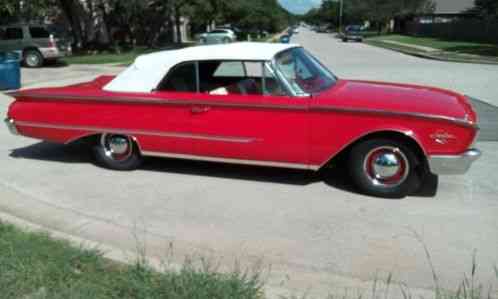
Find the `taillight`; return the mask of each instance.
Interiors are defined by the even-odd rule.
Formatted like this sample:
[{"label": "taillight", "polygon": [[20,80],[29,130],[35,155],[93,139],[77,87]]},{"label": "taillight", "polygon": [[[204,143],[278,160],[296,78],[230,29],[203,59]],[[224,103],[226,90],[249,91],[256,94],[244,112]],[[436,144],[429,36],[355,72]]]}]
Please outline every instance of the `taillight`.
[{"label": "taillight", "polygon": [[50,35],[49,42],[48,44],[49,48],[56,48],[56,43],[53,36],[54,35]]}]

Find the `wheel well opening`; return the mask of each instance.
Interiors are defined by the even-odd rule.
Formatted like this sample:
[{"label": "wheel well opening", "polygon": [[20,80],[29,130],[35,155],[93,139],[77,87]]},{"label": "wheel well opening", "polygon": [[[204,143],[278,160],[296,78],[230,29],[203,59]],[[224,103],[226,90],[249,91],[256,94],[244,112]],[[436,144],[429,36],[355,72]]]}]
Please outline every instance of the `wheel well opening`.
[{"label": "wheel well opening", "polygon": [[[67,142],[67,144],[72,144],[79,143],[88,146],[92,146],[98,143],[100,143],[101,137],[108,133],[94,133],[96,134],[87,135]],[[123,135],[130,138],[133,144],[137,149],[140,154],[142,153],[142,149],[138,140],[138,139],[133,136]]]},{"label": "wheel well opening", "polygon": [[39,48],[33,47],[28,47],[24,49],[23,50],[23,57],[26,53],[26,52],[30,51],[34,51],[41,52],[37,49]]},{"label": "wheel well opening", "polygon": [[427,162],[426,156],[419,143],[409,136],[405,134],[399,132],[391,131],[383,131],[379,132],[372,133],[362,137],[350,144],[326,163],[326,166],[333,165],[333,164],[342,163],[347,160],[352,149],[358,144],[368,140],[375,139],[388,139],[403,143],[412,149],[417,158],[422,162],[422,167],[428,167]]}]

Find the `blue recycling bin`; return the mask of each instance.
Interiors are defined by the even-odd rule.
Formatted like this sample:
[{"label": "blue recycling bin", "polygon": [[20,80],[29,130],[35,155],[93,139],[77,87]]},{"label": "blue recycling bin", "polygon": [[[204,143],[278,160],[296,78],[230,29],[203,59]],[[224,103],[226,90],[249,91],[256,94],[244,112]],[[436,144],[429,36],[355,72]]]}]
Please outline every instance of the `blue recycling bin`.
[{"label": "blue recycling bin", "polygon": [[19,89],[21,86],[21,76],[20,65],[21,59],[19,54],[15,52],[0,52],[0,90],[10,90]]}]

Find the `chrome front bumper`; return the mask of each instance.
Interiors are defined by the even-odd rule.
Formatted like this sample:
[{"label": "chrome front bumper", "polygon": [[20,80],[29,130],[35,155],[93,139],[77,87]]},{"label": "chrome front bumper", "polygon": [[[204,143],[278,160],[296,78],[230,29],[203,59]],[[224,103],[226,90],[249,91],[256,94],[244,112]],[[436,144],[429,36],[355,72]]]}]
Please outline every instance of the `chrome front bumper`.
[{"label": "chrome front bumper", "polygon": [[6,118],[4,121],[11,134],[15,135],[19,135],[19,133],[15,124],[15,122],[14,120],[10,118]]},{"label": "chrome front bumper", "polygon": [[458,175],[466,173],[471,167],[472,163],[479,159],[481,155],[480,151],[476,149],[469,149],[461,155],[452,156],[446,155],[438,155],[430,156],[428,159],[429,166],[432,173],[438,175]]}]

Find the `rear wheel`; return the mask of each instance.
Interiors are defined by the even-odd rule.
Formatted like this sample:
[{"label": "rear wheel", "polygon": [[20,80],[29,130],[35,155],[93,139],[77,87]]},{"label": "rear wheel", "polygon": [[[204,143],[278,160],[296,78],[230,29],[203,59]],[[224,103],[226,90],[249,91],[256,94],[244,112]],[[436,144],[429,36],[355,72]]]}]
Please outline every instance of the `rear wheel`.
[{"label": "rear wheel", "polygon": [[226,44],[231,42],[231,39],[227,37],[226,37],[222,39],[222,41],[225,45]]},{"label": "rear wheel", "polygon": [[110,169],[123,171],[136,169],[142,164],[142,159],[138,147],[131,137],[125,135],[113,134],[103,134],[93,146],[93,153],[98,164],[102,166]]},{"label": "rear wheel", "polygon": [[44,59],[40,52],[36,50],[26,50],[24,54],[24,63],[27,67],[36,68],[40,67],[44,64]]},{"label": "rear wheel", "polygon": [[202,44],[206,44],[207,43],[207,39],[203,37],[199,39],[199,42]]},{"label": "rear wheel", "polygon": [[386,139],[371,139],[357,144],[352,150],[350,155],[349,166],[350,174],[355,185],[367,194],[380,197],[399,198],[405,197],[415,191],[420,185],[421,179],[416,169],[420,162],[413,150],[402,142]]}]

